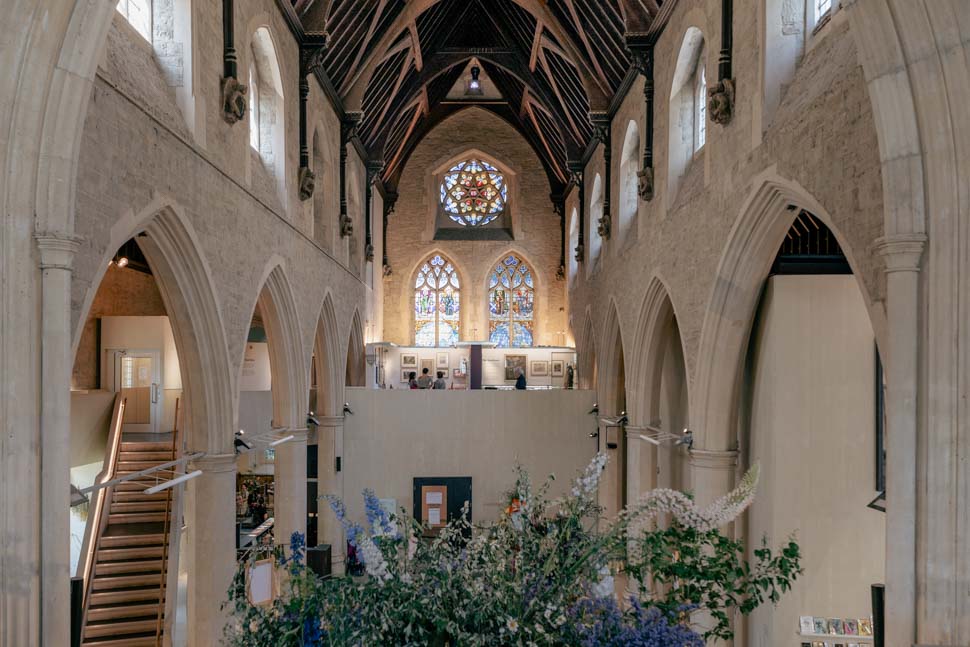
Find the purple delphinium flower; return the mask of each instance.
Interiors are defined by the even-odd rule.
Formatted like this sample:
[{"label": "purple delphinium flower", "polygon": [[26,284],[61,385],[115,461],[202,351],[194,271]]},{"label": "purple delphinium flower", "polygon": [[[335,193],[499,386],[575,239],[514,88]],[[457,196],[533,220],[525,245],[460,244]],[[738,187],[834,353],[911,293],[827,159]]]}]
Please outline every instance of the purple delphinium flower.
[{"label": "purple delphinium flower", "polygon": [[392,524],[386,511],[382,506],[374,491],[368,488],[363,490],[363,495],[365,502],[365,510],[368,522],[372,529],[377,523],[385,535],[396,539],[398,533]]},{"label": "purple delphinium flower", "polygon": [[677,622],[676,618],[666,616],[657,608],[644,609],[636,599],[631,599],[631,608],[624,613],[613,597],[605,598],[585,598],[577,602],[569,611],[567,629],[575,643],[585,647],[704,647],[704,639],[684,624]]}]

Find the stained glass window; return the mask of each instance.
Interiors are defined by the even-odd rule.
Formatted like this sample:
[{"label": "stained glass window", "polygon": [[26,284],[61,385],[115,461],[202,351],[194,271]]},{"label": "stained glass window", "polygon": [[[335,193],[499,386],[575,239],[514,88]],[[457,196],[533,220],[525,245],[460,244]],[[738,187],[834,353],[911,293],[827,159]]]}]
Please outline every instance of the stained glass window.
[{"label": "stained glass window", "polygon": [[488,297],[490,340],[500,347],[531,347],[534,343],[534,327],[535,319],[534,308],[535,292],[533,276],[531,270],[526,263],[514,255],[509,255],[496,265],[490,275]]},{"label": "stained glass window", "polygon": [[436,254],[422,264],[415,281],[414,298],[414,315],[415,345],[424,347],[451,346],[460,340],[460,280],[456,269],[453,264],[440,254]]},{"label": "stained glass window", "polygon": [[508,189],[504,176],[496,167],[482,160],[472,159],[458,163],[447,172],[440,187],[440,202],[443,209],[454,222],[467,226],[480,226],[488,224],[503,213],[507,201]]}]

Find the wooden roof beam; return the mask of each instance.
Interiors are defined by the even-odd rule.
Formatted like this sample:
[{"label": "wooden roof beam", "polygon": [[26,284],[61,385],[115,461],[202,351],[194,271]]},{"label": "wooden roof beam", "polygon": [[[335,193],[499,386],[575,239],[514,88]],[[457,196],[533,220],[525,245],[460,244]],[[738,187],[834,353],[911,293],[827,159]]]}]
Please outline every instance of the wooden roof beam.
[{"label": "wooden roof beam", "polygon": [[596,72],[601,80],[609,87],[609,82],[600,65],[598,58],[591,45],[583,24],[576,10],[573,0],[564,0],[574,24],[577,32],[585,48],[590,61],[591,61]]},{"label": "wooden roof beam", "polygon": [[416,68],[419,72],[423,67],[423,63],[420,39],[415,20],[409,23],[408,28],[412,45],[412,51]]}]

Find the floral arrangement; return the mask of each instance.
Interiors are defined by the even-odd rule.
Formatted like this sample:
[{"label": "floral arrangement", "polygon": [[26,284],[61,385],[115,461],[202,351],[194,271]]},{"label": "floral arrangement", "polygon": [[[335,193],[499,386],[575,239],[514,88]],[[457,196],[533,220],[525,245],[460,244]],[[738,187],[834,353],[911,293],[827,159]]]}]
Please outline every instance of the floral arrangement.
[{"label": "floral arrangement", "polygon": [[[702,510],[686,495],[668,490],[650,491],[612,520],[604,520],[595,496],[607,457],[598,454],[574,483],[568,494],[551,501],[548,492],[553,476],[536,488],[521,467],[502,516],[492,524],[473,528],[464,517],[451,521],[435,538],[422,538],[423,527],[404,513],[388,515],[371,489],[363,491],[368,529],[348,518],[344,503],[335,497],[325,496],[365,570],[361,577],[318,578],[303,563],[303,537],[295,533],[288,548],[273,548],[283,581],[280,594],[268,607],[250,604],[245,592],[246,563],[241,565],[229,593],[230,621],[225,630],[226,643],[233,646],[402,645],[591,645],[659,647],[702,647],[706,640],[731,637],[730,619],[735,610],[746,614],[767,600],[776,601],[800,572],[798,546],[791,540],[776,557],[766,545],[756,552],[753,566],[743,559],[743,546],[721,534],[717,528],[734,519],[752,502],[758,479],[758,468],[751,469],[735,491]],[[627,578],[626,594],[618,597],[613,575]],[[659,514],[669,514],[670,523],[658,528],[653,521]]]}]

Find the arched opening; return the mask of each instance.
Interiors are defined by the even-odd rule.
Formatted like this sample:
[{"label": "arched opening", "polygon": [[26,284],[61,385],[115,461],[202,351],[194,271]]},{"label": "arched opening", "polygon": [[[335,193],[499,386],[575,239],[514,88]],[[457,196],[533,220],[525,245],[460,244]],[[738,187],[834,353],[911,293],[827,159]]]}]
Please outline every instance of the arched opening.
[{"label": "arched opening", "polygon": [[700,152],[706,141],[706,64],[705,39],[703,33],[697,27],[689,27],[685,33],[675,67],[669,100],[668,191],[672,197],[676,195],[679,184],[695,156]]},{"label": "arched opening", "polygon": [[602,367],[597,372],[599,422],[598,451],[606,453],[609,458],[600,486],[599,499],[607,518],[612,518],[622,509],[628,498],[626,490],[626,461],[627,449],[626,424],[618,419],[627,415],[626,375],[623,342],[615,305],[611,304],[604,331]]},{"label": "arched opening", "polygon": [[348,215],[353,223],[352,233],[348,238],[348,261],[349,267],[354,276],[360,277],[362,270],[363,242],[363,227],[362,223],[363,215],[362,206],[363,200],[361,194],[364,185],[360,180],[355,157],[353,161],[348,159],[347,179],[348,183],[347,190],[347,201]]},{"label": "arched opening", "polygon": [[276,182],[278,194],[285,207],[286,196],[285,183],[285,130],[284,93],[278,57],[272,34],[268,28],[260,27],[253,34],[250,44],[250,64],[248,73],[249,95],[249,139],[251,148],[256,152],[257,157]]},{"label": "arched opening", "polygon": [[366,363],[364,337],[359,313],[355,312],[351,324],[347,348],[345,379],[346,387],[366,387],[366,378],[365,367]]},{"label": "arched opening", "polygon": [[[226,345],[207,267],[196,247],[194,236],[174,209],[153,207],[129,229],[134,238],[112,242],[101,274],[85,300],[84,323],[77,328],[73,372],[70,458],[72,493],[71,526],[72,572],[85,579],[86,610],[81,635],[87,635],[90,622],[98,622],[97,636],[125,640],[151,626],[151,632],[172,637],[176,618],[189,627],[196,616],[207,613],[207,599],[219,600],[231,578],[235,563],[231,552],[199,564],[196,559],[208,538],[233,539],[232,485],[224,470],[235,463],[231,459],[232,402]],[[138,563],[137,575],[158,584],[142,587],[143,603],[105,622],[95,616],[110,605],[120,586],[109,579],[119,541],[136,551],[161,551],[165,559]],[[208,455],[187,466],[185,462],[143,479],[133,475],[202,451]],[[144,491],[194,469],[203,470],[199,477],[152,494]],[[189,593],[164,594],[164,590],[178,591],[179,578],[186,578]],[[124,480],[83,494],[79,491],[96,483]],[[185,507],[184,517],[178,519],[174,512]]]},{"label": "arched opening", "polygon": [[294,532],[306,533],[306,467],[307,445],[306,415],[308,394],[296,307],[287,279],[281,267],[277,265],[269,273],[261,289],[253,312],[239,378],[239,426],[242,439],[254,446],[240,458],[237,485],[237,499],[241,520],[240,548],[245,548],[249,543],[266,542],[270,535],[275,543],[286,543]]},{"label": "arched opening", "polygon": [[587,224],[587,233],[586,238],[588,242],[587,265],[587,277],[596,269],[602,246],[602,239],[598,230],[598,221],[603,216],[604,198],[604,189],[601,176],[598,172],[595,176],[591,193]]},{"label": "arched opening", "polygon": [[639,201],[638,190],[638,175],[640,159],[640,137],[639,130],[636,120],[631,120],[628,125],[623,145],[620,168],[620,199],[619,220],[621,236],[629,236],[634,234]]},{"label": "arched opening", "polygon": [[836,236],[816,215],[798,208],[765,281],[747,348],[741,394],[741,456],[762,466],[760,491],[745,520],[749,555],[759,547],[762,535],[776,543],[796,529],[805,571],[790,593],[769,611],[758,609],[747,620],[748,635],[765,636],[771,645],[785,640],[784,635],[806,613],[824,617],[867,618],[870,611],[870,584],[885,581],[885,514],[867,506],[879,491],[878,478],[885,461],[881,451],[881,381],[874,335],[863,296]]}]

